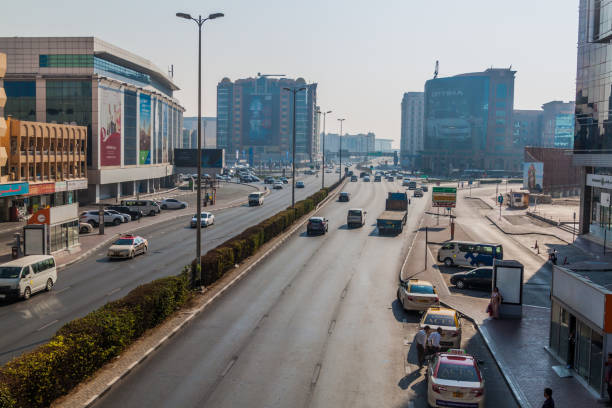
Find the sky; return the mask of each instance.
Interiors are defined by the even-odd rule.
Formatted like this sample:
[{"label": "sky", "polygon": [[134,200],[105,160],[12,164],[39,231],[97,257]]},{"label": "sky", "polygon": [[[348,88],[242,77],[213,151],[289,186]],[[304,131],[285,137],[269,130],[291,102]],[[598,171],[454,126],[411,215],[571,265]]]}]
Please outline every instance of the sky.
[{"label": "sky", "polygon": [[483,70],[490,67],[511,67],[516,70],[515,109],[539,109],[543,103],[553,100],[574,101],[575,95],[578,0],[389,0],[377,2],[362,0],[211,0],[207,1],[185,0],[166,1],[154,0],[53,0],[23,0],[7,2],[0,7],[0,36],[95,36],[150,60],[163,70],[174,65],[174,80],[181,89],[175,95],[186,109],[185,116],[197,116],[197,24],[175,17],[175,12],[186,12],[193,15],[223,12],[226,17],[205,22],[203,36],[203,116],[216,116],[216,85],[224,76],[234,80],[264,74],[281,74],[318,83],[317,100],[322,110],[333,110],[327,118],[327,132],[339,132],[337,118],[345,118],[342,131],[350,133],[374,132],[378,138],[394,139],[394,147],[399,147],[400,131],[400,106],[403,92],[423,91],[425,81],[433,77],[435,61],[440,60],[439,77]]}]

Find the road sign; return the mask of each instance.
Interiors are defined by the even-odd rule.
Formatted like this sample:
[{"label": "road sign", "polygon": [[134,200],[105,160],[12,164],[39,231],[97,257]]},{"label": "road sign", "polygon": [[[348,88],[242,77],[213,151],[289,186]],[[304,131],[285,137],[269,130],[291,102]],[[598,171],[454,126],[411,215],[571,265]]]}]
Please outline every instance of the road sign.
[{"label": "road sign", "polygon": [[456,206],[456,187],[432,187],[432,207],[443,207],[452,208]]}]

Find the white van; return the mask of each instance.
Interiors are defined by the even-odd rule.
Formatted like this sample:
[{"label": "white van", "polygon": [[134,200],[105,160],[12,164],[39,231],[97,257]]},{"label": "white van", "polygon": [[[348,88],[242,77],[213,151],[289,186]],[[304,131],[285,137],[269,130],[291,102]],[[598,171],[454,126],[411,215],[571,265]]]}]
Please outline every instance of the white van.
[{"label": "white van", "polygon": [[54,257],[49,255],[29,255],[0,265],[0,299],[5,299],[10,297],[17,298],[29,299],[32,294],[43,290],[50,291],[57,281],[57,271]]},{"label": "white van", "polygon": [[262,192],[255,192],[250,194],[249,193],[248,200],[249,206],[256,206],[263,205],[264,199],[264,193]]},{"label": "white van", "polygon": [[451,241],[443,244],[438,253],[437,258],[439,262],[443,262],[447,266],[463,266],[470,267],[493,266],[494,259],[503,260],[503,249],[501,244],[493,243],[461,242],[462,241]]},{"label": "white van", "polygon": [[360,208],[354,208],[348,210],[347,219],[347,226],[350,228],[354,226],[360,227],[365,224],[366,220],[366,216],[367,212]]},{"label": "white van", "polygon": [[148,215],[153,216],[160,213],[161,209],[158,203],[152,200],[122,200],[121,203],[122,206],[126,206],[132,211],[140,210],[143,215]]}]

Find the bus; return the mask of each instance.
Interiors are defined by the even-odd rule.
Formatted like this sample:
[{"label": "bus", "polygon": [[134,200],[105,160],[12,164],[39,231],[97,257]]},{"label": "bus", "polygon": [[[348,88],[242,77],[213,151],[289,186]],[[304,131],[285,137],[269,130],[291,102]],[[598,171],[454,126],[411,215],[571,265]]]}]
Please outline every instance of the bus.
[{"label": "bus", "polygon": [[494,259],[503,260],[503,249],[501,244],[493,243],[483,243],[459,241],[452,241],[444,244],[439,250],[437,256],[438,261],[443,263],[447,266],[462,266],[471,267],[492,266]]}]

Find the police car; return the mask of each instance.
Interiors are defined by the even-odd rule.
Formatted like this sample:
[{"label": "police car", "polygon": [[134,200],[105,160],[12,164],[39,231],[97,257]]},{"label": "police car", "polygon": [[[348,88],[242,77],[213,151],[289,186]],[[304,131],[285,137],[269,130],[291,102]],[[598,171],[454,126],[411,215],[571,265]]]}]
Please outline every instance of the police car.
[{"label": "police car", "polygon": [[145,254],[148,249],[148,241],[141,236],[131,235],[123,235],[114,242],[109,248],[107,254],[109,258],[133,258],[139,254]]},{"label": "police car", "polygon": [[472,356],[459,349],[451,349],[446,352],[436,354],[429,365],[427,371],[427,392],[428,404],[432,407],[456,407],[485,408],[485,383],[478,366],[477,360]]}]

